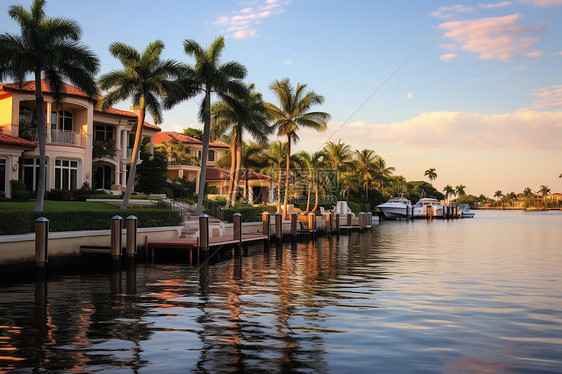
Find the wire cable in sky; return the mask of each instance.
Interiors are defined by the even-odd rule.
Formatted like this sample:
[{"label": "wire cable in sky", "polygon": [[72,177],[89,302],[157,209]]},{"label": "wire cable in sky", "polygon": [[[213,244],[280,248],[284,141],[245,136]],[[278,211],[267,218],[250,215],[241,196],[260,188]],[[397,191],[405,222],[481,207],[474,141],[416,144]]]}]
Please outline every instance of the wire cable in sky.
[{"label": "wire cable in sky", "polygon": [[321,144],[327,143],[344,125],[348,123],[349,120],[371,100],[371,98],[375,96],[387,83],[391,79],[406,65],[413,56],[414,55],[410,55],[384,82],[357,108],[331,135]]}]

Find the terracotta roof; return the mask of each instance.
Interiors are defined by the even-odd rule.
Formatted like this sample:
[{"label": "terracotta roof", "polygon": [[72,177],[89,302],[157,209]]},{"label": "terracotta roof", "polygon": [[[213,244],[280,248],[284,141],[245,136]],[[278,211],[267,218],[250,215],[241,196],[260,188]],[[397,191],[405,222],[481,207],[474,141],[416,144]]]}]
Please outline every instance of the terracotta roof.
[{"label": "terracotta roof", "polygon": [[[35,81],[24,81],[20,87],[17,83],[7,83],[0,85],[0,90],[5,90],[23,92],[35,92]],[[67,95],[77,96],[85,98],[89,98],[89,96],[78,88],[68,84],[63,83],[63,93]],[[44,79],[41,82],[41,88],[44,93],[52,93],[48,85]]]},{"label": "terracotta roof", "polygon": [[[226,170],[212,167],[207,167],[206,180],[228,180],[230,176],[230,172]],[[252,171],[248,171],[248,180],[256,180],[271,179],[271,177],[263,174],[257,173]],[[245,180],[242,172],[240,179],[241,182]]]},{"label": "terracotta roof", "polygon": [[0,134],[0,144],[5,145],[10,145],[19,146],[21,147],[33,149],[37,147],[36,143],[28,140],[1,133]]},{"label": "terracotta roof", "polygon": [[[158,144],[164,141],[169,142],[180,142],[186,144],[195,144],[202,145],[203,143],[202,141],[196,138],[179,133],[175,132],[162,132],[155,135],[153,139],[153,144]],[[217,148],[229,148],[228,145],[220,141],[209,142],[209,146]]]}]

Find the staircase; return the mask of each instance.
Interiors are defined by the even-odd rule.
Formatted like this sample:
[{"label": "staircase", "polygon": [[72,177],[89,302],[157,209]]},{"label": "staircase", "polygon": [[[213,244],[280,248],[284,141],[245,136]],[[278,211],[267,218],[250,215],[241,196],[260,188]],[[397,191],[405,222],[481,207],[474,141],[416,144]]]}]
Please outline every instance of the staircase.
[{"label": "staircase", "polygon": [[[195,215],[195,205],[186,204],[180,201],[176,201],[167,199],[163,201],[167,204],[167,208],[180,211],[182,216],[182,228],[180,238],[197,238],[199,235],[199,219],[197,215]],[[209,228],[211,236],[213,236],[213,232],[219,230],[219,236],[224,233],[225,224],[220,220],[212,216],[209,216]]]}]

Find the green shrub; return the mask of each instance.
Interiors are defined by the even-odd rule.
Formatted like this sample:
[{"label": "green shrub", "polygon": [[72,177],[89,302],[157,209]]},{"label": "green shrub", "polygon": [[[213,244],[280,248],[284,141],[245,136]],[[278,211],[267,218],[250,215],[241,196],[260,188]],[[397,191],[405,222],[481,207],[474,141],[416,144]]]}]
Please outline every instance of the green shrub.
[{"label": "green shrub", "polygon": [[47,200],[60,201],[70,201],[75,199],[71,190],[61,189],[52,189],[46,193],[46,198]]},{"label": "green shrub", "polygon": [[269,205],[245,206],[236,205],[228,209],[224,210],[224,220],[228,222],[233,222],[233,213],[240,213],[242,216],[242,222],[261,222],[262,218],[261,216],[264,211],[271,213],[276,213],[276,207]]},{"label": "green shrub", "polygon": [[357,214],[361,212],[362,210],[362,205],[358,203],[350,201],[347,202],[348,207],[352,210],[353,213]]},{"label": "green shrub", "polygon": [[[111,218],[116,215],[115,211],[65,211],[45,212],[23,211],[3,211],[0,217],[0,235],[10,235],[30,233],[35,231],[34,226],[35,220],[40,217],[46,217],[49,221],[49,231],[55,232],[64,231],[101,230],[106,229],[110,229]],[[175,211],[150,208],[140,208],[136,208],[120,211],[117,214],[125,219],[132,214],[138,218],[138,228],[151,227],[176,226],[181,225],[182,221],[180,212]]]},{"label": "green shrub", "polygon": [[32,193],[28,191],[24,190],[23,191],[19,190],[21,191],[13,191],[12,194],[12,200],[19,201],[27,201],[31,199],[32,197]]},{"label": "green shrub", "polygon": [[11,190],[12,192],[23,191],[27,191],[27,188],[24,182],[17,180],[10,180]]}]

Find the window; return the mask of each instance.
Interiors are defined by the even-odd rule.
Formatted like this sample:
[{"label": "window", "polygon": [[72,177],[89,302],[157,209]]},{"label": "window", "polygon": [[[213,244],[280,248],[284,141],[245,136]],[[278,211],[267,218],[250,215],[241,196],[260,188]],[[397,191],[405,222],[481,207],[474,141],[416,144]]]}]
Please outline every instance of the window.
[{"label": "window", "polygon": [[208,153],[208,161],[213,161],[211,162],[215,161],[215,151],[211,150],[209,150]]},{"label": "window", "polygon": [[59,160],[55,160],[55,189],[76,189],[77,187],[78,161],[64,160],[57,159]]},{"label": "window", "polygon": [[112,126],[96,125],[95,128],[95,133],[94,138],[97,142],[98,140],[102,141],[105,141],[113,139],[113,131],[114,127]]},{"label": "window", "polygon": [[51,117],[51,130],[59,130],[72,131],[72,119],[73,115],[71,112],[62,110],[57,112],[52,112]]},{"label": "window", "polygon": [[[23,181],[29,191],[34,191],[37,189],[39,176],[39,162],[40,162],[39,158],[35,158],[31,159],[23,159]],[[47,171],[48,169],[45,164],[45,170],[46,176],[45,180],[47,183],[47,175],[48,175]]]},{"label": "window", "polygon": [[6,160],[4,159],[0,159],[0,192],[5,192],[6,190]]}]

